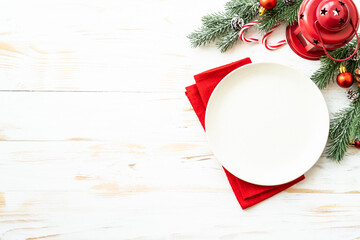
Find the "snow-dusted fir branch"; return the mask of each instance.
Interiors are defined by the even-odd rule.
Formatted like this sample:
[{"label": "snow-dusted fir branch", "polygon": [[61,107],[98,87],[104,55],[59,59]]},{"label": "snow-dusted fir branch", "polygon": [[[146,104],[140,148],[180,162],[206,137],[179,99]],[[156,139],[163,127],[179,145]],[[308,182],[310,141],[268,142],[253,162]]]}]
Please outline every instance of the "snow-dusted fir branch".
[{"label": "snow-dusted fir branch", "polygon": [[[239,39],[238,35],[242,25],[248,23],[257,18],[260,5],[258,0],[231,0],[225,4],[225,11],[206,15],[207,16],[202,17],[202,26],[188,35],[192,47],[199,47],[214,42],[219,49],[223,52],[226,51],[237,43]],[[283,22],[287,24],[291,24],[296,21],[299,7],[303,0],[284,0],[282,1],[278,1],[277,6],[273,9],[269,11],[259,19],[262,23],[258,27],[262,32],[266,32],[276,25]],[[242,22],[242,24],[234,24],[234,22]]]},{"label": "snow-dusted fir branch", "polygon": [[239,39],[238,34],[242,26],[247,22],[251,21],[256,16],[258,8],[258,0],[232,0],[227,2],[225,6],[225,11],[206,15],[207,16],[202,17],[202,26],[187,36],[190,40],[192,47],[197,47],[205,45],[215,41],[218,48],[223,52],[224,52],[234,45]]},{"label": "snow-dusted fir branch", "polygon": [[289,4],[285,1],[277,1],[277,4],[275,8],[270,11],[267,11],[261,19],[262,22],[258,25],[259,30],[265,33],[272,29],[274,26],[280,23],[286,23],[287,25],[291,25],[295,22],[297,21],[299,9],[302,2],[301,0],[297,0]]},{"label": "snow-dusted fir branch", "polygon": [[[360,137],[360,102],[358,98],[356,101],[351,102],[349,106],[336,113],[334,118],[332,118],[330,125],[329,139],[329,143],[326,151],[329,158],[333,159],[338,162],[342,160],[350,144],[350,141],[352,141],[356,138]],[[360,89],[358,86],[356,91],[360,94]]]},{"label": "snow-dusted fir branch", "polygon": [[230,23],[232,18],[230,14],[220,12],[220,13],[209,14],[209,15],[203,17],[202,20],[203,25],[187,36],[190,40],[192,47],[197,47],[208,44],[212,42],[221,37],[231,30],[231,26]]},{"label": "snow-dusted fir branch", "polygon": [[[321,65],[319,69],[311,76],[311,79],[317,84],[320,89],[323,89],[327,87],[329,83],[335,80],[339,72],[340,64],[343,64],[346,68],[348,72],[353,73],[357,67],[359,67],[360,62],[359,57],[359,52],[353,58],[345,62],[339,62],[331,60],[329,57],[325,56],[321,59]],[[356,38],[348,44],[340,48],[335,50],[330,53],[333,57],[340,59],[344,59],[349,56],[356,46]]]}]

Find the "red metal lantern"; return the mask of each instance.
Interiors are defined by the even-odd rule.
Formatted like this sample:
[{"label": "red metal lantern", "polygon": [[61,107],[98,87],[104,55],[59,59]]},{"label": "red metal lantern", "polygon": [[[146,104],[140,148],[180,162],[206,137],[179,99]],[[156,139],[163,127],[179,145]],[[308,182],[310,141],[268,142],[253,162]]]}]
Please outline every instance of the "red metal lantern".
[{"label": "red metal lantern", "polygon": [[[336,61],[342,61],[350,59],[357,51],[359,44],[359,39],[357,33],[359,25],[358,11],[352,0],[304,0],[299,10],[298,22],[291,26],[288,26],[286,32],[287,40],[289,45],[296,54],[306,59],[313,60],[318,60],[322,56],[326,54],[332,59]],[[329,55],[328,50],[332,50],[343,46],[349,42],[356,35],[357,39],[357,44],[356,49],[352,55],[345,59],[335,59]]]}]

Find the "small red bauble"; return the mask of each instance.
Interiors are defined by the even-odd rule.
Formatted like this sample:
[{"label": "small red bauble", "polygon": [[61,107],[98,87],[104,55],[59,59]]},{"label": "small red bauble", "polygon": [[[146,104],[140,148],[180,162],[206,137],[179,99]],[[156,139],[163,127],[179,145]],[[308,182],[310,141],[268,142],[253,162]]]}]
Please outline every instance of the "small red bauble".
[{"label": "small red bauble", "polygon": [[356,139],[354,143],[354,146],[359,149],[360,149],[360,140]]},{"label": "small red bauble", "polygon": [[337,83],[340,87],[344,88],[348,88],[352,85],[354,81],[353,76],[351,73],[347,72],[342,72],[344,73],[340,73],[337,77]]},{"label": "small red bauble", "polygon": [[261,6],[266,9],[269,10],[273,9],[276,5],[277,4],[277,0],[261,0],[259,1]]}]

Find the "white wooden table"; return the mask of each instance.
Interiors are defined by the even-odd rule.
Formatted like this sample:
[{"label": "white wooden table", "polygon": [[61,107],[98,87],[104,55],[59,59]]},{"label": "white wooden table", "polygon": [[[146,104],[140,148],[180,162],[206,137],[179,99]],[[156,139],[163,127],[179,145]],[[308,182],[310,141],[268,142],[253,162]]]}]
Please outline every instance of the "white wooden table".
[{"label": "white wooden table", "polygon": [[[340,165],[323,157],[306,175],[306,180],[283,192],[245,211],[241,209],[232,192],[223,171],[208,148],[204,132],[184,94],[184,87],[193,83],[192,76],[198,72],[249,56],[254,62],[269,61],[285,64],[304,72],[309,76],[318,68],[319,63],[304,60],[292,53],[288,46],[274,52],[266,51],[262,45],[240,44],[224,55],[213,47],[191,49],[186,35],[199,25],[202,15],[221,10],[226,1],[158,0],[52,0],[13,0],[1,2],[0,11],[0,236],[1,240],[116,239],[360,239],[360,151],[352,149]],[[333,85],[323,92],[332,113],[347,105],[347,100],[343,89]],[[279,29],[272,40],[284,38],[284,29]]]}]

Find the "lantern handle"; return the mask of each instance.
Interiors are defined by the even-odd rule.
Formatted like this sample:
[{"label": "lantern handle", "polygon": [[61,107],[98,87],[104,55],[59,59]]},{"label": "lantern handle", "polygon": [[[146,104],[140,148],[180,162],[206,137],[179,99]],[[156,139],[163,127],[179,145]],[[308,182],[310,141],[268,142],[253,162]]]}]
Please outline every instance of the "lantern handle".
[{"label": "lantern handle", "polygon": [[356,48],[352,54],[348,57],[344,59],[338,59],[331,57],[324,46],[322,38],[317,26],[318,22],[317,20],[315,23],[315,28],[318,34],[320,39],[319,39],[322,45],[322,47],[326,55],[331,59],[335,61],[344,61],[348,60],[353,57],[356,53],[359,47],[359,37],[355,28],[351,20],[350,18],[350,23],[355,33],[357,39],[357,43]]}]

